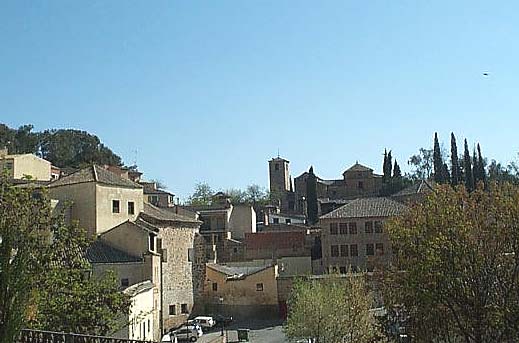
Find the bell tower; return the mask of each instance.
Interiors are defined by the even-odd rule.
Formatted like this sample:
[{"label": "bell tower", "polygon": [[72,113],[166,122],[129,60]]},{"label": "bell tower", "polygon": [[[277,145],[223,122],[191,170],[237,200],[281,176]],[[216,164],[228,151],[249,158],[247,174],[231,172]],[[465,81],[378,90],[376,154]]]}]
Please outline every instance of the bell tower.
[{"label": "bell tower", "polygon": [[278,156],[277,158],[272,158],[269,162],[269,172],[270,190],[271,192],[282,193],[289,192],[291,189],[291,183],[289,169],[289,161]]}]

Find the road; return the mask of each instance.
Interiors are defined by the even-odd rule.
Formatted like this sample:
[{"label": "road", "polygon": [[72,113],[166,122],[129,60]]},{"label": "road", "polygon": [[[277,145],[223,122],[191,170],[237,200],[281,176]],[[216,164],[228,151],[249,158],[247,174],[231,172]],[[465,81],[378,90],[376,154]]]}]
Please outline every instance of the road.
[{"label": "road", "polygon": [[[254,343],[286,343],[288,342],[282,330],[282,325],[280,322],[264,321],[256,321],[252,322],[235,323],[226,330],[229,343],[238,342],[236,329],[241,328],[246,328],[250,329],[249,334],[249,342]],[[198,343],[208,343],[219,337],[221,334],[221,330],[205,333],[198,341]]]}]

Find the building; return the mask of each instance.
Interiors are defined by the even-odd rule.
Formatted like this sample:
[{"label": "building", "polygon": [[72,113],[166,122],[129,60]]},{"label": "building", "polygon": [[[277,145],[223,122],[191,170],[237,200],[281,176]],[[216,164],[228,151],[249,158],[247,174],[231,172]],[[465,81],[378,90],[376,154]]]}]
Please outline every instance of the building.
[{"label": "building", "polygon": [[277,258],[286,257],[294,257],[311,256],[311,246],[307,245],[306,231],[302,230],[295,230],[291,231],[266,231],[246,234],[244,242],[245,244],[245,260],[268,259],[273,259],[275,262]]},{"label": "building", "polygon": [[172,211],[156,207],[150,204],[145,204],[143,211],[138,218],[158,229],[157,243],[162,255],[161,273],[162,295],[161,307],[163,322],[163,329],[167,330],[177,327],[186,322],[194,309],[195,303],[202,294],[206,261],[204,240],[199,232],[201,222],[195,219],[178,215]]},{"label": "building", "polygon": [[[132,295],[132,301],[133,307],[129,315],[129,325],[117,333],[117,337],[128,338],[146,335],[147,339],[159,340],[161,331],[160,321],[161,287],[161,258],[158,251],[156,233],[142,224],[135,224],[131,222],[127,222],[101,235],[90,247],[87,252],[87,258],[92,266],[93,276],[100,276],[109,271],[115,272],[119,280],[122,289],[130,289],[128,294]],[[147,312],[138,314],[144,307]],[[140,319],[146,319],[146,323],[141,323]],[[146,287],[141,287],[144,282]]]},{"label": "building", "polygon": [[376,198],[361,198],[351,201],[345,205],[331,212],[320,217],[323,263],[324,268],[329,272],[347,273],[348,267],[355,271],[360,270],[371,270],[379,264],[387,264],[391,258],[391,247],[388,235],[384,230],[384,223],[389,217],[401,214],[406,210],[406,206],[388,198],[380,197]]},{"label": "building", "polygon": [[429,194],[433,191],[433,187],[430,183],[425,180],[419,180],[413,184],[392,195],[391,197],[392,199],[406,204],[410,204],[415,203],[421,201]]},{"label": "building", "polygon": [[281,213],[280,208],[275,205],[266,205],[263,210],[263,225],[282,224],[302,224],[302,225],[306,224],[306,216],[302,214],[290,213]]},{"label": "building", "polygon": [[114,336],[132,340],[151,341],[158,341],[160,338],[157,333],[154,313],[157,312],[154,306],[154,286],[152,282],[148,280],[131,286],[125,289],[124,293],[128,294],[131,298],[130,312],[129,312],[127,320],[127,325]]},{"label": "building", "polygon": [[[326,180],[316,176],[317,180],[316,190],[318,199],[323,199],[325,203],[330,200],[349,200],[361,197],[374,197],[379,196],[382,186],[382,175],[375,174],[372,169],[356,162],[355,164],[343,172],[341,179]],[[278,157],[270,160],[269,165],[270,192],[278,198],[280,203],[279,207],[282,213],[292,214],[291,213],[305,214],[306,210],[306,201],[307,197],[306,190],[309,173],[305,172],[295,178],[293,183],[290,175],[289,160]]]},{"label": "building", "polygon": [[277,265],[264,265],[256,266],[248,264],[216,264],[208,263],[206,267],[206,276],[204,286],[204,300],[206,313],[223,313],[238,318],[274,318],[278,317],[278,294],[277,285],[278,269]]},{"label": "building", "polygon": [[159,207],[168,208],[174,206],[174,194],[157,188],[157,182],[146,182],[142,181],[138,182],[143,186],[144,198],[145,202],[147,202],[153,205]]},{"label": "building", "polygon": [[30,179],[40,181],[51,181],[51,163],[33,154],[17,154],[9,155],[6,149],[0,149],[0,171],[7,171],[9,177],[14,180]]},{"label": "building", "polygon": [[113,173],[97,165],[93,165],[60,178],[49,185],[50,198],[58,200],[61,204],[70,203],[70,219],[78,221],[80,226],[86,229],[89,234],[93,235],[100,234],[128,220],[134,221],[143,210],[143,191],[142,186],[130,180]]}]

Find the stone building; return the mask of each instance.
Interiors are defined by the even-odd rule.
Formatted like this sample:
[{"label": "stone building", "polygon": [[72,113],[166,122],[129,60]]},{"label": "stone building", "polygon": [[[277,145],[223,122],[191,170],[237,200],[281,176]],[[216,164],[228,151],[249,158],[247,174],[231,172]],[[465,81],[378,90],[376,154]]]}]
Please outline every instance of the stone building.
[{"label": "stone building", "polygon": [[206,267],[206,276],[204,286],[204,302],[207,313],[224,313],[232,316],[236,318],[274,318],[278,316],[278,292],[277,285],[278,269],[277,265],[264,265],[256,266],[248,264],[242,264],[238,263],[225,265],[208,263]]},{"label": "stone building", "polygon": [[384,230],[384,221],[390,217],[401,214],[406,210],[406,206],[396,201],[387,198],[379,197],[377,198],[361,198],[354,200],[339,208],[327,214],[320,217],[323,263],[324,268],[329,272],[335,272],[346,273],[350,267],[353,271],[364,270],[370,271],[380,264],[387,264],[392,257],[391,246],[388,235]]},{"label": "stone building", "polygon": [[161,272],[162,278],[162,320],[163,330],[174,328],[186,322],[193,310],[196,301],[199,297],[203,289],[203,285],[205,269],[205,256],[203,238],[199,235],[200,221],[176,214],[172,211],[156,207],[150,204],[145,204],[140,218],[158,229],[157,244],[161,252],[162,258]]},{"label": "stone building", "polygon": [[[357,162],[355,164],[342,173],[342,179],[327,180],[316,176],[317,180],[316,190],[318,199],[326,202],[330,200],[349,200],[364,197],[375,197],[379,195],[382,188],[382,175],[375,174],[371,168],[362,165]],[[279,200],[279,206],[282,213],[292,213],[305,214],[307,197],[306,190],[309,173],[305,172],[295,178],[293,184],[290,174],[289,161],[280,157],[269,160],[269,170],[270,190]]]},{"label": "stone building", "polygon": [[429,193],[433,191],[433,187],[432,184],[425,180],[419,180],[413,184],[392,195],[391,197],[392,199],[406,204],[410,204],[418,202],[423,200]]},{"label": "stone building", "polygon": [[51,183],[49,189],[50,197],[64,204],[70,201],[70,220],[79,221],[79,225],[92,235],[100,234],[128,220],[135,220],[143,209],[143,191],[142,186],[130,180],[117,175],[99,166],[93,165],[61,178]]},{"label": "stone building", "polygon": [[142,181],[138,182],[143,186],[144,197],[144,201],[158,207],[169,208],[174,207],[174,194],[171,193],[158,188],[156,182],[147,182]]}]

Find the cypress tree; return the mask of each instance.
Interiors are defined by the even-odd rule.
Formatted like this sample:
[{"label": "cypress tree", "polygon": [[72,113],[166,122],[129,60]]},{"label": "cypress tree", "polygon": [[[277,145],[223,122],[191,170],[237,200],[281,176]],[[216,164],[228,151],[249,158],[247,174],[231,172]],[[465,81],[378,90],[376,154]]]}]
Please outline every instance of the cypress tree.
[{"label": "cypress tree", "polygon": [[389,180],[388,181],[387,168],[387,149],[385,149],[384,153],[383,170],[383,175],[382,179],[383,183],[387,183]]},{"label": "cypress tree", "polygon": [[396,160],[395,161],[393,171],[393,177],[394,179],[398,179],[402,177],[401,170]]},{"label": "cypress tree", "polygon": [[387,180],[390,181],[392,177],[392,168],[393,170],[392,161],[392,154],[391,149],[388,153],[387,158]]},{"label": "cypress tree", "polygon": [[477,145],[478,159],[479,174],[482,182],[486,184],[487,176],[486,177],[485,163],[482,157],[481,150],[479,142]]},{"label": "cypress tree", "polygon": [[454,187],[455,186],[462,182],[461,181],[461,172],[459,164],[457,147],[456,140],[454,133],[451,133],[451,183]]},{"label": "cypress tree", "polygon": [[470,154],[469,152],[467,140],[465,138],[464,145],[464,169],[465,181],[464,179],[465,186],[468,191],[472,191],[474,188],[474,181],[472,167],[471,163],[472,165]]},{"label": "cypress tree", "polygon": [[307,214],[308,220],[310,224],[316,224],[318,220],[318,214],[317,193],[317,189],[316,183],[317,185],[316,177],[313,172],[313,168],[311,165],[309,172],[308,178],[306,184],[307,206]]},{"label": "cypress tree", "polygon": [[444,183],[449,183],[450,181],[450,175],[447,163],[443,163],[442,170],[442,178]]},{"label": "cypress tree", "polygon": [[443,163],[439,144],[437,132],[434,136],[433,157],[434,177],[434,181],[438,183],[442,183],[446,181],[443,178],[444,173],[443,168]]}]

